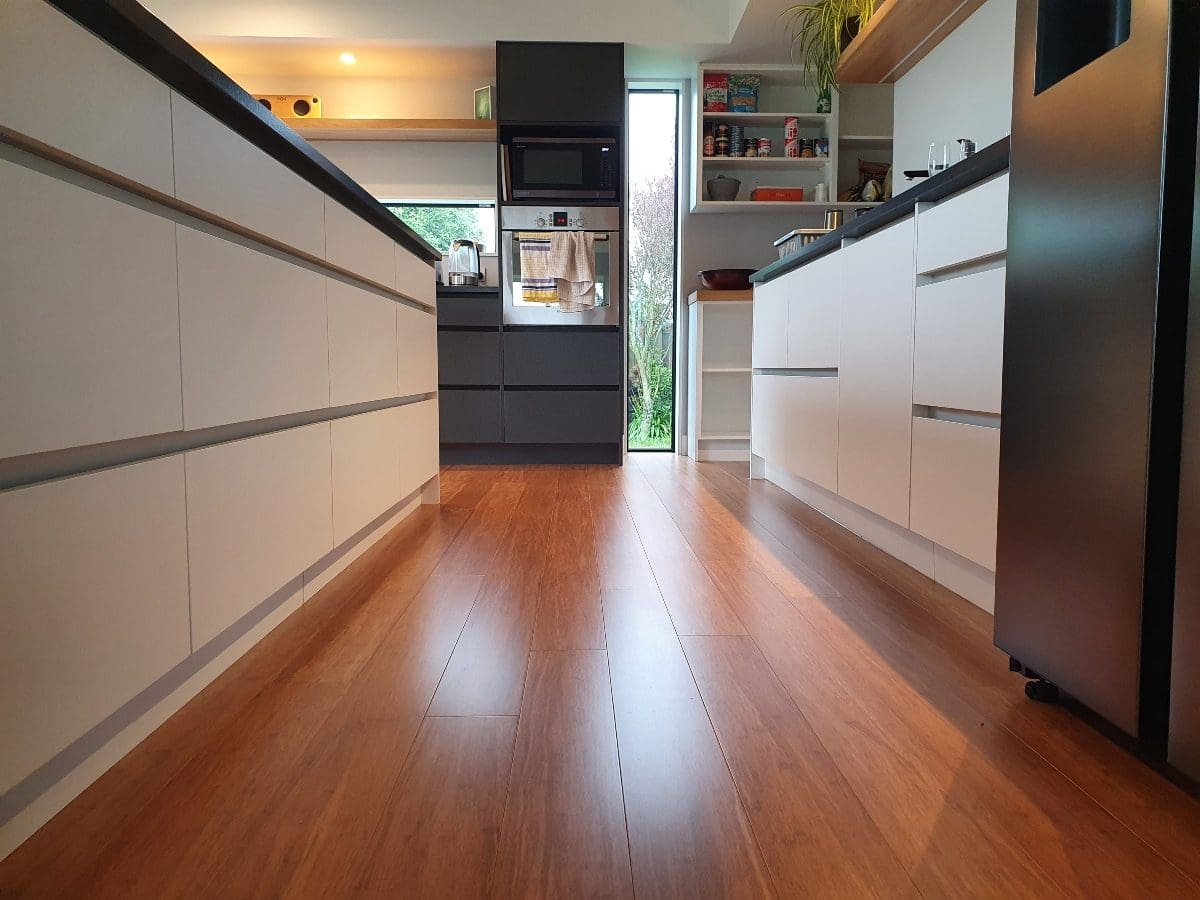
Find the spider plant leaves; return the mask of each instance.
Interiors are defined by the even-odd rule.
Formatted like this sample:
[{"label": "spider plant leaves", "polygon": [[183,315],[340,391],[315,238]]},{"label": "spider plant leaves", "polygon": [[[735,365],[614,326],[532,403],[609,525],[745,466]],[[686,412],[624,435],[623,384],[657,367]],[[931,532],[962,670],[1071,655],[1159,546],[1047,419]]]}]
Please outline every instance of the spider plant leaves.
[{"label": "spider plant leaves", "polygon": [[778,17],[789,37],[792,59],[803,56],[805,81],[810,81],[820,91],[838,88],[836,72],[842,49],[842,36],[849,22],[857,18],[861,30],[874,14],[877,0],[817,0],[810,4],[799,4],[788,8]]}]

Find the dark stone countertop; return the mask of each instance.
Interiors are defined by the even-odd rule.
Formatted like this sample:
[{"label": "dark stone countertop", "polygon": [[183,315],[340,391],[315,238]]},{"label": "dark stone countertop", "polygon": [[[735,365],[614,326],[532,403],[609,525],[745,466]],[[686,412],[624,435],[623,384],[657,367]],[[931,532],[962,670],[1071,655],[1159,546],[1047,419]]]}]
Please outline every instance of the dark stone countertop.
[{"label": "dark stone countertop", "polygon": [[750,278],[753,283],[765,282],[802,266],[840,248],[842,239],[863,237],[912,213],[917,203],[939,201],[1007,169],[1009,157],[1009,138],[1005,137],[982,149],[970,157],[927,179],[861,216],[850,220],[841,227],[754,273]]}]

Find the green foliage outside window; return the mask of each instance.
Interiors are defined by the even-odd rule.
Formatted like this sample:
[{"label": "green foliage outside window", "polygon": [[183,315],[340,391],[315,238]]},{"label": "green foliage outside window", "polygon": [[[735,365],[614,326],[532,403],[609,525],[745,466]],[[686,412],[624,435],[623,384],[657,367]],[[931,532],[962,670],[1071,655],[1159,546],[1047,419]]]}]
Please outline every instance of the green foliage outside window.
[{"label": "green foliage outside window", "polygon": [[495,229],[495,212],[493,207],[441,205],[419,205],[389,204],[388,208],[419,235],[441,252],[447,252],[452,241],[456,239],[470,239],[482,244],[488,252],[494,252],[496,238]]}]

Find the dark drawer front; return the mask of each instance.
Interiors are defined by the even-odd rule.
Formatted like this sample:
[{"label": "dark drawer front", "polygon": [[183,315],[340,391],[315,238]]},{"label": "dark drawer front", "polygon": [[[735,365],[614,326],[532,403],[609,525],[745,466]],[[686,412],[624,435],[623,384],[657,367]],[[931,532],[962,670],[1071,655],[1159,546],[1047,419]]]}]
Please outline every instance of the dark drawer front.
[{"label": "dark drawer front", "polygon": [[620,441],[622,429],[621,391],[504,391],[505,442],[510,443],[603,443]]},{"label": "dark drawer front", "polygon": [[452,331],[438,331],[439,383],[447,385],[499,385],[501,373],[500,354],[500,332]]},{"label": "dark drawer front", "polygon": [[501,303],[498,295],[484,296],[439,296],[437,300],[437,319],[439,325],[454,326],[499,326],[501,319]]},{"label": "dark drawer front", "polygon": [[501,395],[499,390],[444,390],[439,391],[440,443],[499,443],[502,439],[501,414]]},{"label": "dark drawer front", "polygon": [[504,333],[504,384],[545,386],[574,385],[620,385],[621,379],[620,333],[616,331],[516,331]]}]

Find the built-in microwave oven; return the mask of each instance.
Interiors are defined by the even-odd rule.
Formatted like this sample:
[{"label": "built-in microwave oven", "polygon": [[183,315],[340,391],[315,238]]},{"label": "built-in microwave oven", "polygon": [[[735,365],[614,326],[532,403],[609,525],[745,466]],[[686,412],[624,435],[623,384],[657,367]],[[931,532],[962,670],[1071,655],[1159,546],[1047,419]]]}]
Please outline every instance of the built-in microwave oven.
[{"label": "built-in microwave oven", "polygon": [[511,178],[511,199],[568,200],[595,200],[616,202],[620,199],[619,158],[619,144],[615,138],[597,137],[514,137],[509,145],[509,174]]}]

